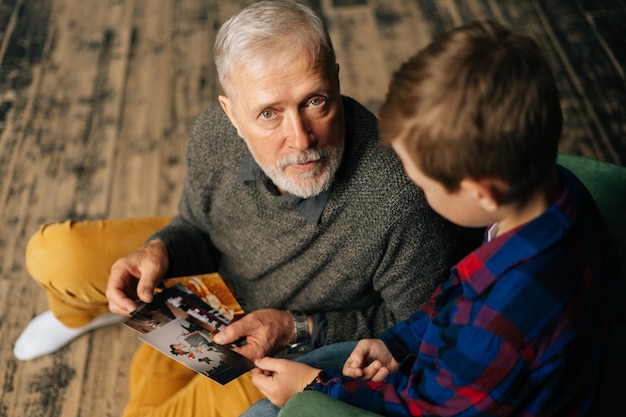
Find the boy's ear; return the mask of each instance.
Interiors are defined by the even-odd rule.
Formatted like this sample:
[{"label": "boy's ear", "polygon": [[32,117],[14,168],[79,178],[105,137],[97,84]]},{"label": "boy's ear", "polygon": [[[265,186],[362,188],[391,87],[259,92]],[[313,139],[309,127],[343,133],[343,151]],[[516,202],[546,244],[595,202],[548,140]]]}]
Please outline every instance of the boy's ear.
[{"label": "boy's ear", "polygon": [[484,210],[491,213],[495,212],[500,206],[500,197],[502,194],[501,186],[495,182],[490,180],[481,180],[467,179],[468,178],[461,180],[460,185],[461,190],[467,192],[477,203]]}]

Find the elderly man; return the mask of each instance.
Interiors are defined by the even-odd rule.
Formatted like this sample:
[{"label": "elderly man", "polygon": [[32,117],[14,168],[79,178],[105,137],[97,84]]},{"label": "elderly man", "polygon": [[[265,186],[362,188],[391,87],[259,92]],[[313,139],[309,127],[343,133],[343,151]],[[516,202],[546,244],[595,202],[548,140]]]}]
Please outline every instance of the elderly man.
[{"label": "elderly man", "polygon": [[[447,269],[466,248],[461,248],[462,232],[430,210],[422,194],[408,181],[395,154],[379,143],[375,116],[354,100],[340,95],[338,68],[329,35],[319,17],[305,6],[277,0],[253,4],[230,18],[219,31],[215,45],[215,60],[224,95],[198,118],[190,131],[187,153],[188,170],[178,215],[148,238],[146,244],[113,264],[106,288],[109,310],[119,316],[136,309],[136,300],[151,301],[155,287],[166,277],[218,271],[247,303],[249,314],[225,329],[215,340],[225,344],[244,337],[248,343],[237,350],[252,360],[281,352],[290,347],[305,351],[324,346],[327,357],[342,363],[349,351],[334,343],[375,335],[406,317],[430,296],[438,280],[445,277]],[[133,364],[131,399],[126,415],[192,415],[194,409],[210,415],[237,415],[261,397],[246,377],[221,388],[201,376],[194,376],[148,348],[141,347]],[[53,313],[34,320],[51,328],[70,329],[69,338],[107,322],[104,276],[52,276],[30,261],[30,272],[49,292]],[[71,229],[35,235],[31,244],[33,254],[43,258],[50,238],[76,231]],[[122,240],[128,228],[113,224],[115,239]],[[28,327],[18,345],[25,346]],[[87,226],[76,222],[74,229]]]}]

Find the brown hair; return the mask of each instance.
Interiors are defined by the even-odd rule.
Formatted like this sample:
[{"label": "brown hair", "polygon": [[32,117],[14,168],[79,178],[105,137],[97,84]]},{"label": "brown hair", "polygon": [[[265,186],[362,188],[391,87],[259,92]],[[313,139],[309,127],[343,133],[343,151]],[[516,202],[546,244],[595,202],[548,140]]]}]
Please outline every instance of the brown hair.
[{"label": "brown hair", "polygon": [[457,28],[445,34],[403,64],[393,77],[385,101],[380,110],[379,127],[384,143],[400,140],[422,172],[443,184],[449,192],[457,190],[462,179],[499,179],[510,187],[507,200],[520,202],[540,186],[554,169],[562,127],[562,114],[554,76],[537,43],[528,37],[515,34],[506,28],[492,22],[477,22]]}]

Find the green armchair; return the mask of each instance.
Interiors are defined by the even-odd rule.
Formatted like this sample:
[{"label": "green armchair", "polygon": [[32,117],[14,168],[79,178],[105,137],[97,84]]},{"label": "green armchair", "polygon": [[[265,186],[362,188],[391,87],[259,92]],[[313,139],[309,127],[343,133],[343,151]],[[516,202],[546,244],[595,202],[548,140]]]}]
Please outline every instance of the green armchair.
[{"label": "green armchair", "polygon": [[626,294],[626,168],[584,157],[565,154],[560,154],[557,162],[574,172],[590,191],[605,219],[611,231],[619,251],[622,262],[622,268],[616,296],[617,303],[611,325],[608,346],[608,355],[605,370],[600,389],[598,416],[619,415],[626,416],[626,404],[621,397],[626,391],[626,304],[622,304]]},{"label": "green armchair", "polygon": [[[617,296],[617,305],[612,321],[608,347],[607,364],[600,388],[598,415],[626,415],[626,403],[620,399],[626,391],[626,304],[621,304],[626,297],[626,226],[626,168],[584,157],[566,154],[559,154],[558,163],[573,171],[591,192],[610,228],[615,241],[618,246],[622,262],[622,268]],[[278,417],[311,417],[324,416],[347,417],[368,417],[376,415],[331,398],[317,392],[307,391],[298,394],[288,401],[280,412]]]}]

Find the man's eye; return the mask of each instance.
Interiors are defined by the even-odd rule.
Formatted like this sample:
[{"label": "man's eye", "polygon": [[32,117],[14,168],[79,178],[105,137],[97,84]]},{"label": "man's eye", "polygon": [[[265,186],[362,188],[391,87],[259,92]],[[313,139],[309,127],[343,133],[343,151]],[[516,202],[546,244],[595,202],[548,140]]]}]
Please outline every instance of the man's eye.
[{"label": "man's eye", "polygon": [[323,98],[317,97],[310,100],[310,105],[314,106],[318,106],[323,105],[325,101]]},{"label": "man's eye", "polygon": [[261,112],[261,117],[265,119],[271,119],[273,117],[274,113],[270,110],[265,110]]}]

